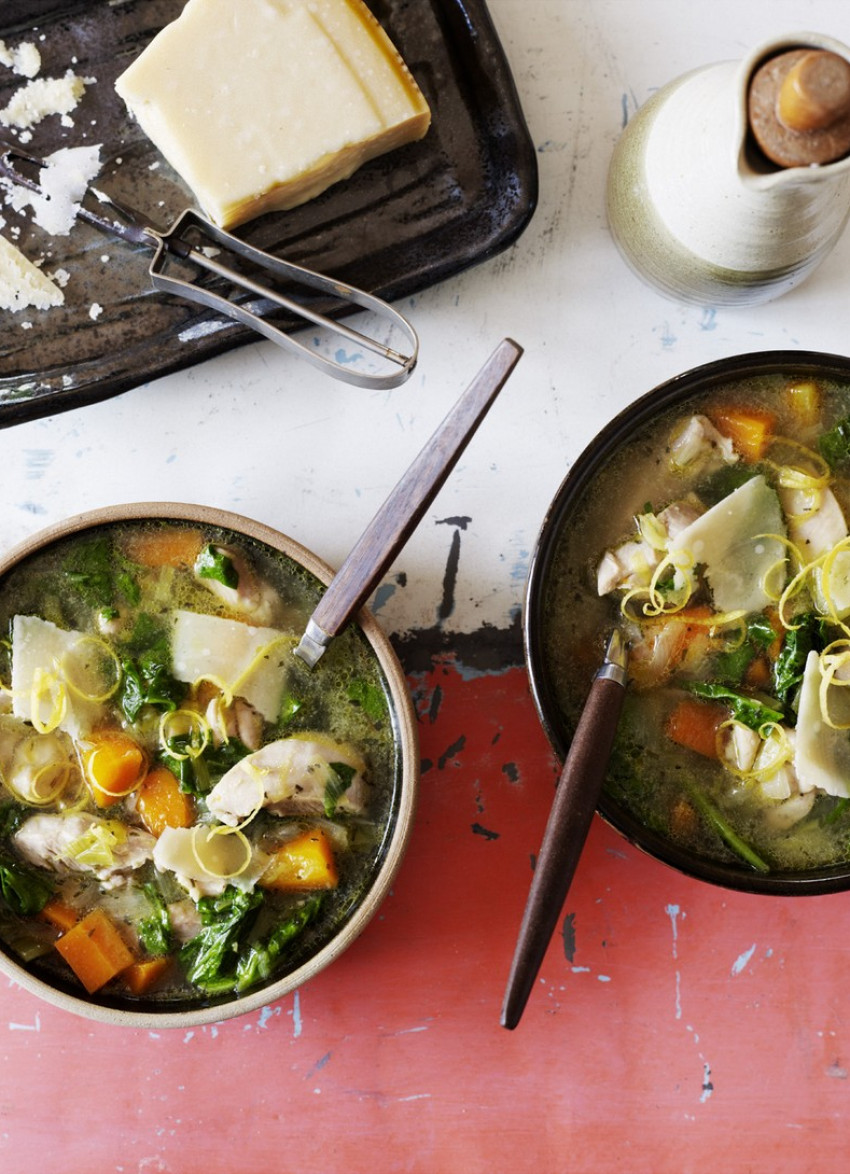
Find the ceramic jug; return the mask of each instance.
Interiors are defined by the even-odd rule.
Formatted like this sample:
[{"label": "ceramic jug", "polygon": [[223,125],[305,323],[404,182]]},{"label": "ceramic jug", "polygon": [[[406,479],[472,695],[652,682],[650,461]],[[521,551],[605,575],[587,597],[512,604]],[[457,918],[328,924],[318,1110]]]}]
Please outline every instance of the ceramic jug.
[{"label": "ceramic jug", "polygon": [[622,254],[639,276],[673,299],[704,305],[755,305],[777,297],[803,281],[826,256],[839,237],[850,212],[850,155],[821,165],[782,167],[771,163],[754,144],[748,113],[749,86],[759,65],[790,49],[800,47],[827,50],[850,62],[850,49],[829,37],[804,33],[781,37],[759,46],[742,62],[724,62],[697,69],[665,85],[632,117],[614,150],[608,175],[607,198],[609,225]]}]

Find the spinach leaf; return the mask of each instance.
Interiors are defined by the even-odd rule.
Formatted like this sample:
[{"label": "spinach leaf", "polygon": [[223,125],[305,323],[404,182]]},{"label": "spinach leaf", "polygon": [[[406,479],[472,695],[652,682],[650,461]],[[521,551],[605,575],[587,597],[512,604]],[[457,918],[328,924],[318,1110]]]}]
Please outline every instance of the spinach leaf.
[{"label": "spinach leaf", "polygon": [[265,898],[260,890],[245,894],[231,885],[218,897],[202,897],[197,903],[203,927],[198,934],[183,946],[179,956],[189,982],[210,993],[218,993],[232,989],[235,982],[236,967],[241,945],[253,924],[256,913]]},{"label": "spinach leaf", "polygon": [[314,896],[299,907],[285,920],[278,925],[264,940],[251,943],[240,956],[237,963],[235,989],[241,992],[269,978],[273,973],[285,949],[316,917],[323,903],[322,896]]},{"label": "spinach leaf", "polygon": [[30,916],[39,914],[53,894],[53,884],[42,874],[15,861],[10,857],[3,855],[0,859],[0,893],[11,911],[20,916]]},{"label": "spinach leaf", "polygon": [[154,653],[137,661],[126,659],[122,661],[122,681],[119,693],[119,702],[122,710],[129,721],[134,722],[145,705],[150,705],[162,711],[172,711],[178,707],[186,693],[187,686],[173,677],[167,665],[158,660]]},{"label": "spinach leaf", "polygon": [[280,711],[280,723],[283,728],[290,723],[298,714],[303,706],[303,701],[291,694],[286,694],[282,701]]},{"label": "spinach leaf", "polygon": [[746,672],[756,655],[756,651],[749,642],[745,641],[735,649],[727,652],[719,653],[715,659],[714,664],[713,675],[725,683],[737,685],[742,682]]},{"label": "spinach leaf", "polygon": [[711,507],[763,471],[763,466],[738,462],[724,466],[708,476],[697,488],[698,495],[707,507]]},{"label": "spinach leaf", "polygon": [[783,713],[754,698],[749,697],[719,683],[697,682],[689,682],[686,687],[698,696],[722,701],[728,705],[735,719],[755,730],[769,722],[780,722],[785,718]]},{"label": "spinach leaf", "polygon": [[742,839],[725,818],[719,809],[695,782],[686,777],[682,780],[684,789],[696,808],[724,842],[738,857],[755,870],[761,873],[769,873],[770,867],[746,841]]},{"label": "spinach leaf", "polygon": [[801,683],[809,651],[821,651],[828,641],[824,631],[824,625],[822,619],[813,613],[808,613],[799,619],[798,626],[789,630],[786,636],[781,650],[774,667],[774,691],[778,699],[787,706]]},{"label": "spinach leaf", "polygon": [[229,588],[238,588],[239,576],[232,559],[227,553],[212,544],[207,544],[200,552],[195,562],[194,568],[199,577],[217,581]]},{"label": "spinach leaf", "polygon": [[163,712],[178,708],[188,690],[186,684],[175,679],[170,671],[171,655],[166,629],[147,613],[142,612],[138,617],[126,647],[130,654],[122,659],[122,682],[118,698],[121,708],[129,721],[134,722],[145,705],[151,705]]},{"label": "spinach leaf", "polygon": [[353,680],[348,687],[347,693],[350,701],[361,708],[367,717],[376,725],[383,720],[387,713],[387,703],[384,693],[380,688],[358,678]]},{"label": "spinach leaf", "polygon": [[68,583],[74,587],[85,603],[92,607],[112,612],[117,597],[124,598],[129,604],[137,604],[140,597],[140,589],[132,573],[116,554],[110,541],[105,538],[97,538],[75,547],[64,563],[63,570]]},{"label": "spinach leaf", "polygon": [[348,764],[340,762],[329,763],[330,773],[325,785],[323,799],[324,812],[327,818],[333,818],[339,801],[350,785],[356,773],[356,769]]},{"label": "spinach leaf", "polygon": [[840,821],[848,811],[850,807],[850,799],[842,797],[830,802],[827,810],[824,810],[825,805],[822,799],[820,805],[820,823],[826,826],[832,825]]},{"label": "spinach leaf", "polygon": [[173,934],[170,916],[166,905],[159,891],[153,883],[148,883],[141,886],[151,905],[152,915],[141,920],[138,925],[139,938],[147,951],[151,954],[157,956],[169,954],[173,943]]},{"label": "spinach leaf", "polygon": [[750,618],[747,623],[747,639],[756,647],[761,650],[767,649],[777,637],[775,629],[766,616],[759,614]]},{"label": "spinach leaf", "polygon": [[32,808],[28,807],[21,803],[11,801],[0,804],[0,841],[4,842],[9,840],[19,828],[23,822],[32,815]]},{"label": "spinach leaf", "polygon": [[190,736],[174,736],[168,740],[168,748],[172,753],[164,752],[161,756],[161,761],[177,777],[180,790],[185,793],[204,796],[227,771],[249,753],[249,749],[238,739],[232,738],[219,746],[210,743],[202,754],[187,755],[186,751],[190,744]]},{"label": "spinach leaf", "polygon": [[818,446],[822,456],[833,470],[839,469],[850,461],[850,416],[839,421],[830,429],[819,437]]},{"label": "spinach leaf", "polygon": [[739,646],[726,652],[719,653],[714,660],[714,674],[716,678],[728,684],[740,685],[748,668],[759,652],[769,647],[776,638],[776,633],[766,617],[758,615],[751,618],[747,624],[745,637]]},{"label": "spinach leaf", "polygon": [[94,607],[105,607],[113,604],[114,596],[112,570],[112,552],[111,543],[103,537],[79,545],[65,562],[63,567],[67,580],[78,592],[86,603]]}]

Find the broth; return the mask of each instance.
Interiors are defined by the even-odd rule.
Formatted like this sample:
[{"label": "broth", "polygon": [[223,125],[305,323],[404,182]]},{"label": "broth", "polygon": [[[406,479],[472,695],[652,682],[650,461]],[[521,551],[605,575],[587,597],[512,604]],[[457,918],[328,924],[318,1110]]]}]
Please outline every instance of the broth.
[{"label": "broth", "polygon": [[0,840],[0,934],[5,950],[47,981],[119,1005],[143,999],[171,1008],[227,1000],[286,975],[330,940],[354,910],[380,864],[401,770],[387,682],[369,643],[354,624],[335,638],[317,667],[310,671],[293,652],[323,587],[295,561],[252,538],[211,526],[164,520],[108,524],[60,540],[17,564],[0,581]]},{"label": "broth", "polygon": [[[833,380],[762,375],[699,393],[638,426],[573,498],[543,582],[541,644],[546,682],[567,734],[574,728],[612,627],[619,624],[631,641],[630,682],[605,787],[606,799],[668,842],[698,857],[764,873],[798,872],[850,862],[850,714],[840,682],[850,676],[850,541],[845,520],[850,518],[850,387]],[[689,462],[688,428],[696,418],[708,421],[709,446]],[[811,708],[823,680],[829,720]]]}]

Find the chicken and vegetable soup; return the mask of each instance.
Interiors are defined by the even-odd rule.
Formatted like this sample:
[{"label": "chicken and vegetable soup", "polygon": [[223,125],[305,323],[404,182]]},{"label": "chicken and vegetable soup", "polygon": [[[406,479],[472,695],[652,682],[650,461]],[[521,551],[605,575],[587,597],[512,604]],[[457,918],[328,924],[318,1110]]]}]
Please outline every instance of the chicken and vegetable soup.
[{"label": "chicken and vegetable soup", "polygon": [[308,669],[292,651],[319,596],[320,583],[294,561],[252,539],[212,528],[166,520],[99,527],[55,543],[12,569],[0,582],[0,931],[6,950],[48,981],[59,979],[97,998],[207,1002],[239,995],[284,974],[323,945],[350,913],[378,867],[400,769],[387,684],[369,643],[354,626],[336,638],[315,670]]},{"label": "chicken and vegetable soup", "polygon": [[594,477],[561,535],[549,572],[544,643],[552,687],[567,728],[573,728],[611,627],[619,625],[630,643],[629,686],[605,792],[644,826],[703,858],[765,873],[821,868],[850,860],[850,389],[830,380],[768,376],[716,389],[640,428]]}]

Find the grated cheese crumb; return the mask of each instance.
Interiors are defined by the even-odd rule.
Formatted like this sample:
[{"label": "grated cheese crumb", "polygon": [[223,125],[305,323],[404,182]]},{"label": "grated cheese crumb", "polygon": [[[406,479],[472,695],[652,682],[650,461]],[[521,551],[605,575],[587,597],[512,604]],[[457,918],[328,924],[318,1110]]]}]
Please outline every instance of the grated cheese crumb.
[{"label": "grated cheese crumb", "polygon": [[39,72],[41,65],[41,56],[38,49],[33,43],[25,42],[14,48],[8,48],[4,42],[0,39],[0,63],[12,69],[14,73],[27,78],[34,78]]},{"label": "grated cheese crumb", "polygon": [[36,78],[17,90],[6,107],[0,111],[0,121],[3,125],[23,130],[29,129],[47,117],[55,114],[67,116],[77,105],[85,90],[85,82],[68,69],[63,78],[42,79]]}]

